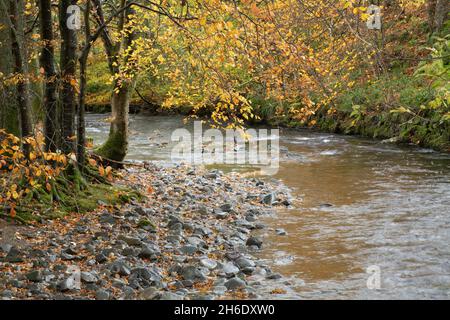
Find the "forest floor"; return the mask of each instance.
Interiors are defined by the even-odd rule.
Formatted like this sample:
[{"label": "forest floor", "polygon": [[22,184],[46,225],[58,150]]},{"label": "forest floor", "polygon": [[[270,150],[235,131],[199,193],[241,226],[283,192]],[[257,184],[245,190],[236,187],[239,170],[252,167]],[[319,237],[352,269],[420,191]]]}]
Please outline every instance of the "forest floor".
[{"label": "forest floor", "polygon": [[[123,178],[115,184],[130,186],[144,194],[143,199],[126,204],[102,205],[96,210],[85,213],[74,213],[58,219],[47,219],[31,225],[0,224],[0,298],[5,299],[196,299],[277,298],[290,290],[289,281],[273,271],[253,254],[262,248],[262,239],[252,234],[252,230],[266,228],[264,224],[257,221],[259,217],[274,213],[277,206],[290,206],[291,202],[288,190],[283,185],[265,182],[255,178],[244,178],[238,174],[224,174],[220,171],[180,166],[165,168],[148,163],[145,168],[124,168]],[[284,234],[283,230],[276,230],[280,237]]]}]

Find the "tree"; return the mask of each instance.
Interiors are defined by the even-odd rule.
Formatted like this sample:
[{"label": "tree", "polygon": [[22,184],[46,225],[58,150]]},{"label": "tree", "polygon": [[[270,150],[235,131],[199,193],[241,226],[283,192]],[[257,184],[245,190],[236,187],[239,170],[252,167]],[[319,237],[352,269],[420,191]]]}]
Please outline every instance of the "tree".
[{"label": "tree", "polygon": [[101,35],[109,63],[110,70],[114,76],[111,103],[111,124],[108,138],[104,144],[96,150],[96,153],[107,159],[120,162],[125,158],[128,147],[128,134],[130,93],[134,87],[134,76],[129,74],[124,74],[121,68],[127,64],[134,49],[133,44],[136,35],[130,24],[133,18],[134,11],[131,7],[127,5],[129,1],[125,0],[121,0],[121,8],[127,8],[119,14],[118,33],[123,37],[119,37],[117,41],[113,40],[108,28],[107,28],[101,1],[97,0],[93,0],[95,5],[96,17],[99,26],[103,26]]},{"label": "tree", "polygon": [[[20,116],[21,133],[22,137],[30,137],[33,133],[33,128],[31,116],[31,108],[29,92],[29,82],[27,73],[26,62],[21,44],[19,41],[24,38],[20,22],[19,9],[19,0],[9,0],[10,33],[11,43],[11,50],[14,61],[14,65],[13,69],[15,78],[16,88],[16,98]],[[28,153],[28,149],[25,144],[24,149],[26,155]]]},{"label": "tree", "polygon": [[445,22],[448,18],[448,16],[450,5],[448,0],[428,0],[428,21],[431,32],[440,32]]},{"label": "tree", "polygon": [[61,38],[60,63],[62,88],[60,94],[60,98],[62,114],[62,128],[61,132],[62,136],[62,149],[64,153],[70,153],[75,152],[75,118],[76,102],[77,78],[76,74],[77,58],[76,54],[77,48],[77,37],[75,27],[69,24],[75,19],[69,7],[77,4],[77,0],[60,0],[59,11],[59,22]]},{"label": "tree", "polygon": [[51,0],[39,0],[40,33],[41,37],[42,45],[40,60],[41,70],[43,74],[45,81],[44,80],[45,89],[43,102],[45,110],[45,119],[44,132],[47,151],[54,152],[57,150],[58,129],[57,102],[57,97],[56,93],[57,85],[57,78],[54,59],[54,39],[52,15]]}]

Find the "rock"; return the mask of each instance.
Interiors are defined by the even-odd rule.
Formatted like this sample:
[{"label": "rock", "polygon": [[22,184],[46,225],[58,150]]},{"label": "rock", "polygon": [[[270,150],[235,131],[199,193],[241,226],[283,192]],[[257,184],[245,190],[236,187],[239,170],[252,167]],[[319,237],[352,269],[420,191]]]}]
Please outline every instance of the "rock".
[{"label": "rock", "polygon": [[268,205],[272,205],[273,204],[275,200],[275,196],[274,193],[271,193],[264,195],[261,200],[261,203]]},{"label": "rock", "polygon": [[119,260],[112,263],[109,269],[110,270],[112,274],[118,274],[121,276],[127,276],[131,274],[131,272],[129,266],[123,261]]},{"label": "rock", "polygon": [[280,279],[283,277],[278,273],[271,273],[265,277],[267,278],[265,279],[274,280]]},{"label": "rock", "polygon": [[201,259],[200,262],[201,265],[209,269],[210,270],[214,270],[217,266],[217,262],[211,259],[207,259],[207,258],[205,259]]},{"label": "rock", "polygon": [[225,219],[227,218],[229,214],[226,212],[221,211],[219,212],[215,212],[215,215],[216,219],[223,220],[221,219]]},{"label": "rock", "polygon": [[226,263],[223,267],[222,270],[225,274],[228,277],[232,276],[238,273],[239,272],[239,268],[234,265],[233,263],[229,262],[230,263]]},{"label": "rock", "polygon": [[137,256],[142,259],[147,259],[156,260],[159,255],[160,255],[160,251],[159,248],[154,245],[145,245]]},{"label": "rock", "polygon": [[160,299],[161,300],[183,300],[183,296],[170,292],[165,292],[161,294]]},{"label": "rock", "polygon": [[204,247],[206,246],[205,242],[201,239],[197,237],[189,237],[186,239],[189,244],[195,246],[200,247]]},{"label": "rock", "polygon": [[256,266],[254,262],[251,260],[244,257],[241,257],[235,260],[235,264],[241,269],[249,268],[253,268]]},{"label": "rock", "polygon": [[88,272],[81,272],[80,278],[81,276],[81,281],[85,283],[96,283],[98,280],[97,276],[92,273]]},{"label": "rock", "polygon": [[222,295],[226,293],[227,289],[227,287],[220,285],[216,286],[213,289],[214,294],[218,295]]},{"label": "rock", "polygon": [[248,238],[246,242],[246,245],[249,246],[255,246],[261,249],[263,242],[260,238],[253,236],[249,238]]},{"label": "rock", "polygon": [[4,253],[8,254],[6,253],[10,253],[9,252],[13,246],[11,244],[7,243],[2,243],[0,244],[0,248]]},{"label": "rock", "polygon": [[232,211],[233,207],[231,203],[226,203],[220,206],[221,211],[225,212],[229,212]]},{"label": "rock", "polygon": [[111,224],[111,225],[116,223],[116,218],[112,215],[108,213],[103,213],[99,218],[100,223],[107,224]]},{"label": "rock", "polygon": [[35,270],[26,274],[26,278],[30,281],[35,282],[42,282],[43,280],[43,276],[41,271],[39,270]]},{"label": "rock", "polygon": [[109,260],[108,259],[107,256],[102,253],[98,253],[100,254],[97,254],[95,258],[98,263],[100,263],[100,264],[105,262]]},{"label": "rock", "polygon": [[275,231],[277,235],[283,236],[287,235],[287,233],[284,229],[280,228],[278,229],[275,230]]},{"label": "rock", "polygon": [[131,247],[125,247],[122,251],[122,255],[125,256],[135,256],[137,254],[137,250],[135,248]]},{"label": "rock", "polygon": [[169,231],[170,229],[171,234],[181,234],[183,229],[183,227],[182,223],[176,222],[178,223],[173,224],[169,226]]},{"label": "rock", "polygon": [[190,255],[195,254],[198,250],[199,249],[195,246],[191,245],[185,245],[180,248],[180,250],[183,254]]},{"label": "rock", "polygon": [[77,251],[75,247],[69,247],[63,251],[65,252],[65,253],[69,255],[77,255],[78,253],[78,249]]},{"label": "rock", "polygon": [[145,289],[139,294],[139,298],[143,300],[155,300],[158,296],[159,298],[160,293],[157,288],[153,287],[149,287]]},{"label": "rock", "polygon": [[162,280],[162,276],[158,270],[154,268],[146,267],[140,267],[136,268],[133,268],[131,272],[130,279],[144,280],[150,283],[158,282]]},{"label": "rock", "polygon": [[109,300],[110,294],[106,291],[102,289],[96,291],[95,296],[97,300]]},{"label": "rock", "polygon": [[62,252],[60,256],[62,260],[69,261],[71,261],[77,259],[77,257],[73,255],[69,254],[65,252]]},{"label": "rock", "polygon": [[119,235],[118,238],[118,240],[121,240],[128,244],[128,245],[133,246],[140,246],[142,245],[142,241],[139,238],[122,235]]},{"label": "rock", "polygon": [[245,217],[245,219],[249,222],[255,222],[257,220],[255,216],[252,214],[247,214]]},{"label": "rock", "polygon": [[180,271],[179,272],[179,273],[184,280],[200,281],[204,281],[207,279],[205,275],[195,266],[191,265],[186,265],[188,266],[182,266]]},{"label": "rock", "polygon": [[228,289],[226,290],[235,290],[240,289],[245,287],[246,285],[245,281],[237,277],[234,277],[225,282],[224,286]]},{"label": "rock", "polygon": [[24,253],[18,249],[19,248],[12,246],[14,247],[11,247],[8,253],[4,259],[5,262],[15,263],[19,263],[24,261],[23,259]]},{"label": "rock", "polygon": [[63,292],[72,290],[77,289],[77,284],[73,276],[71,276],[63,280],[57,284],[57,288],[58,290]]}]

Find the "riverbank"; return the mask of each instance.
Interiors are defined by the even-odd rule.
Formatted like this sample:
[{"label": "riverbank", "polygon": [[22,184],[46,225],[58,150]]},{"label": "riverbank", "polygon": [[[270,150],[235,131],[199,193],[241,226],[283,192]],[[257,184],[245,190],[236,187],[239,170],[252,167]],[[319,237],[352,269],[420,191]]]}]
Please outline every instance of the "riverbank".
[{"label": "riverbank", "polygon": [[[289,282],[253,256],[264,244],[262,239],[253,235],[251,231],[265,227],[257,218],[276,212],[276,208],[290,206],[292,202],[284,185],[268,183],[254,178],[244,178],[237,174],[224,174],[216,170],[209,171],[201,168],[178,167],[164,168],[148,163],[145,168],[130,168],[123,172],[123,178],[115,184],[131,187],[145,195],[145,200],[122,205],[108,205],[102,202],[97,210],[82,214],[71,214],[63,218],[29,226],[17,225],[5,225],[1,227],[0,272],[0,292],[2,299],[212,299],[281,298],[290,291]],[[276,230],[281,238],[284,230]]]},{"label": "riverbank", "polygon": [[425,117],[419,117],[388,113],[358,115],[358,119],[355,119],[355,115],[350,112],[339,111],[331,115],[324,112],[319,112],[314,115],[309,117],[308,121],[309,125],[288,117],[274,117],[266,120],[269,125],[291,128],[308,128],[320,131],[347,135],[351,135],[380,140],[384,140],[389,143],[404,144],[412,144],[442,152],[450,152],[450,127],[449,123],[442,122],[432,115]]}]

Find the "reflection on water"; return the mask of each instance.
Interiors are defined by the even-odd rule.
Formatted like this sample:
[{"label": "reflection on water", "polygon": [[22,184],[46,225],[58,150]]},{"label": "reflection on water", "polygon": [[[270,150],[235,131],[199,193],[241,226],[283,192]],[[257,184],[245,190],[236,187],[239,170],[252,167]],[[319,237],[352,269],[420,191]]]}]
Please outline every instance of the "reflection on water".
[{"label": "reflection on water", "polygon": [[[402,148],[364,139],[304,131],[285,131],[281,134],[282,155],[279,173],[274,177],[281,180],[292,189],[293,196],[302,200],[296,208],[281,210],[277,216],[265,218],[269,228],[264,231],[266,245],[260,256],[270,262],[275,270],[292,277],[292,282],[301,298],[334,298],[450,298],[450,159],[448,155],[417,148]],[[184,125],[180,117],[156,117],[132,116],[129,160],[156,160],[169,161],[171,148],[170,137],[171,131]],[[88,115],[88,133],[98,144],[105,139],[110,125],[101,121],[106,116]],[[366,268],[375,264],[381,268],[381,290],[368,290]],[[276,227],[287,230],[288,236],[278,236],[275,232]]]}]

